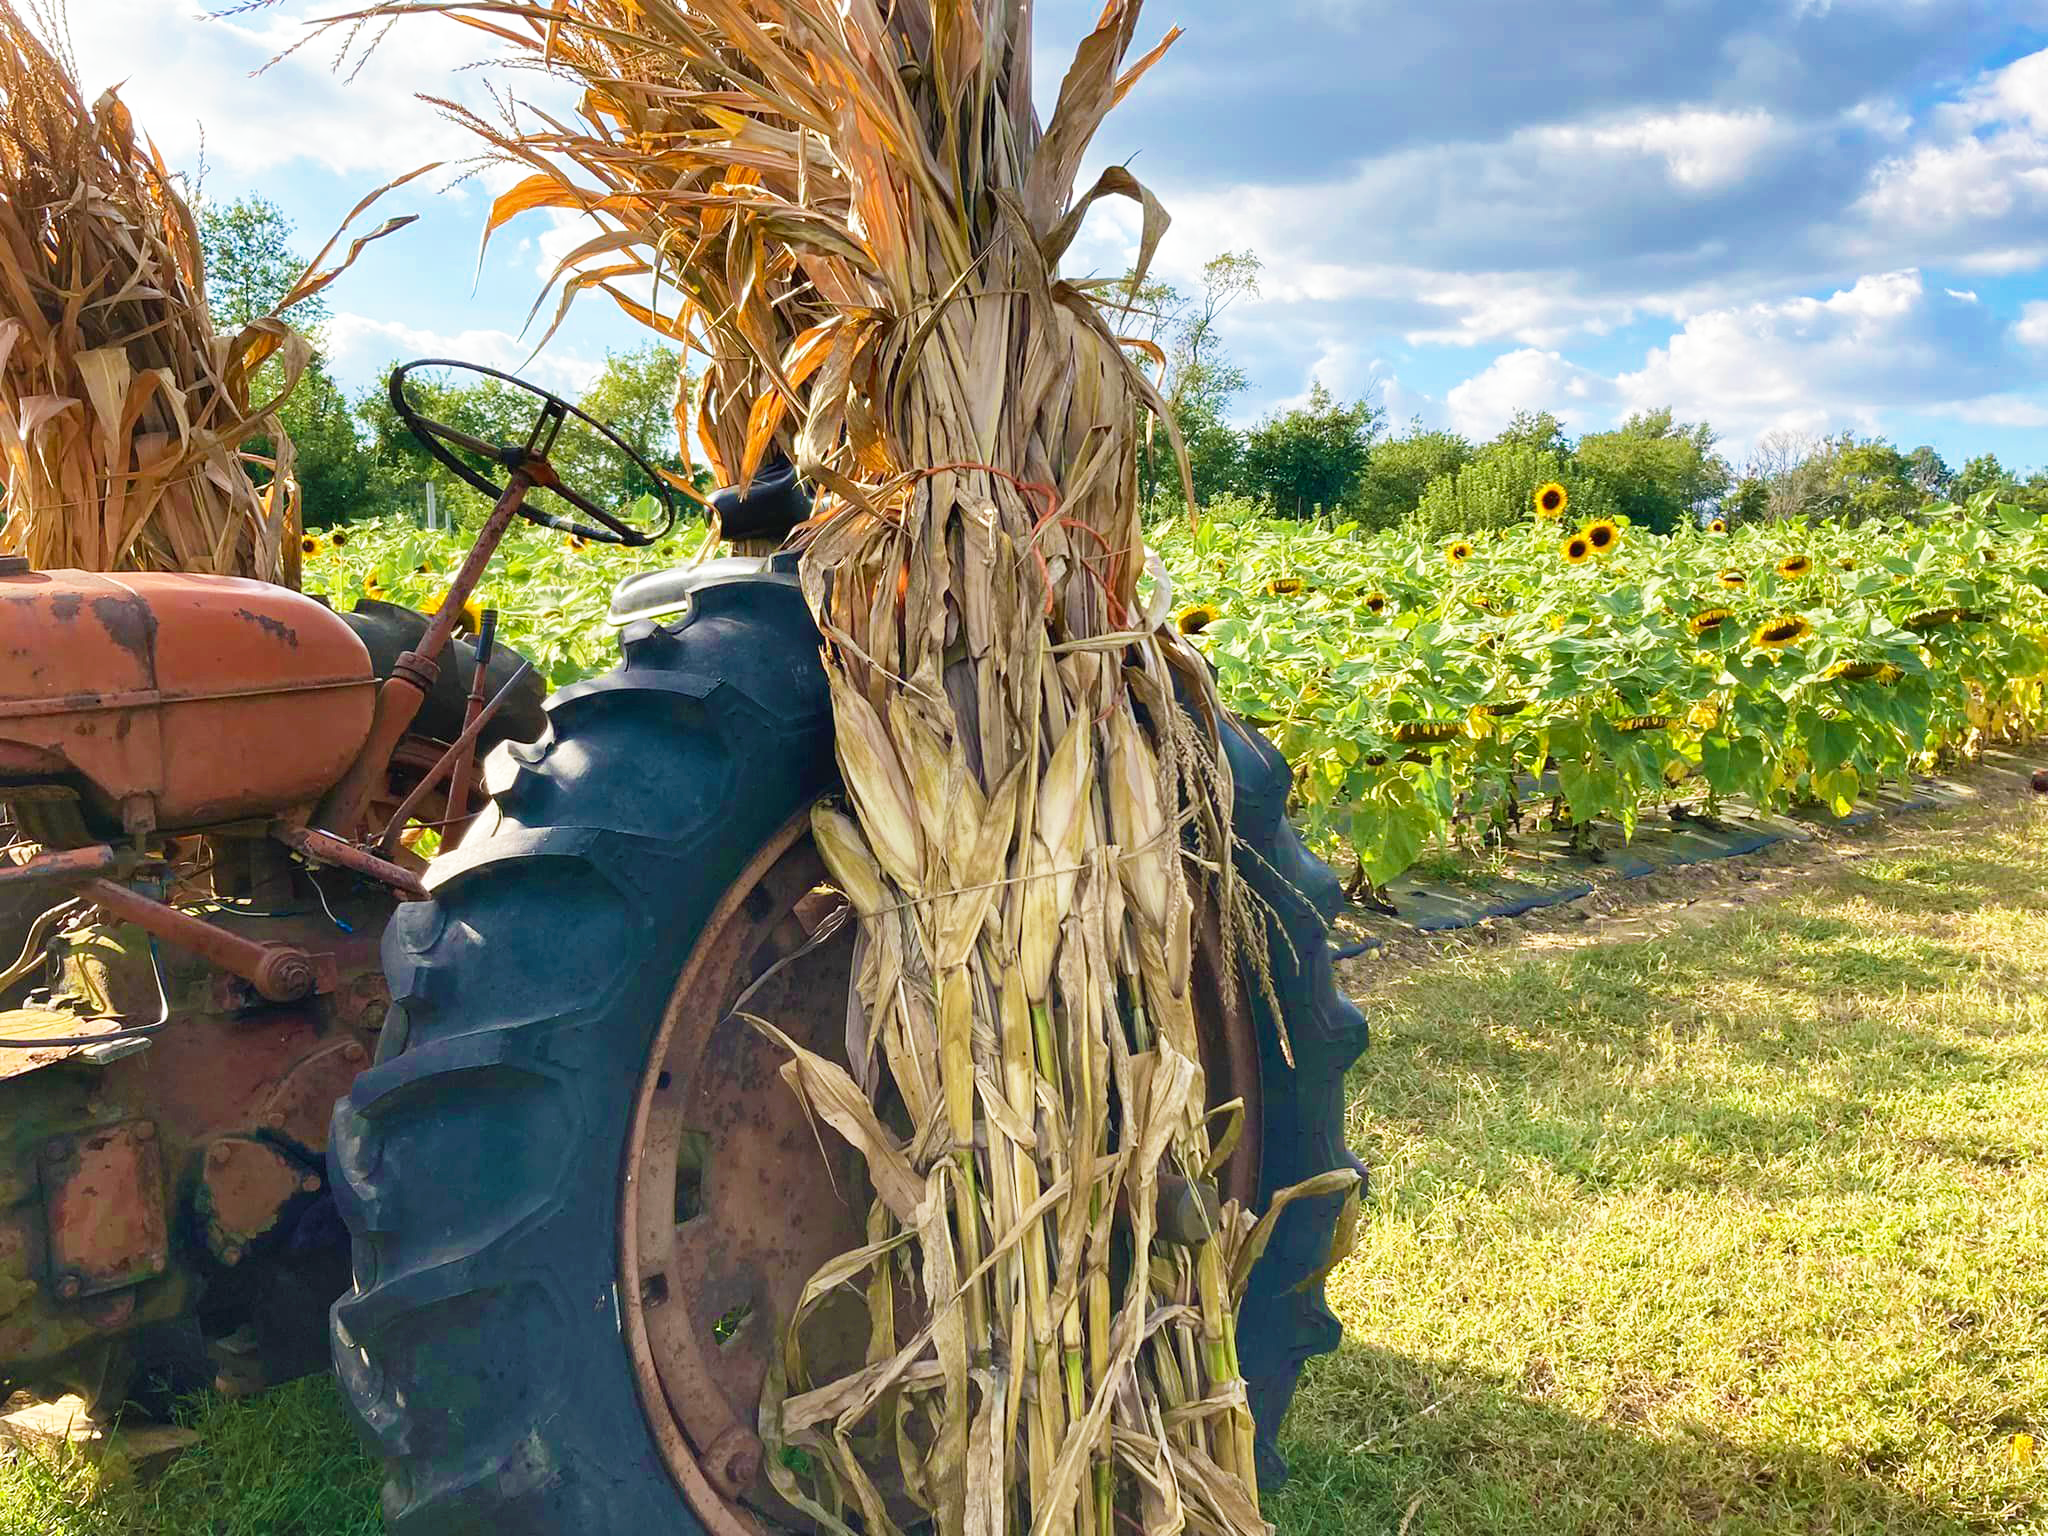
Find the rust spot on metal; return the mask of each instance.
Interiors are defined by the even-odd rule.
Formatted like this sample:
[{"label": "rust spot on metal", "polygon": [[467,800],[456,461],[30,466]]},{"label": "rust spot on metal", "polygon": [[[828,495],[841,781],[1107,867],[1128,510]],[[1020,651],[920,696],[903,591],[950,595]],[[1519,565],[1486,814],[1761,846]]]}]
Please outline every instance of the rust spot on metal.
[{"label": "rust spot on metal", "polygon": [[[82,607],[82,597],[72,592],[53,596],[48,602],[48,611],[51,618],[60,623],[69,623],[75,620]],[[13,600],[19,602],[36,602],[35,597]]]},{"label": "rust spot on metal", "polygon": [[157,619],[148,604],[137,596],[102,596],[91,599],[93,613],[116,645],[136,658],[150,673],[154,672],[157,628]]},{"label": "rust spot on metal", "polygon": [[273,638],[294,649],[298,649],[299,641],[296,629],[274,615],[258,613],[247,608],[235,609],[236,617],[257,626]]},{"label": "rust spot on metal", "polygon": [[54,1287],[61,1296],[75,1278],[77,1286],[65,1299],[97,1295],[132,1285],[162,1272],[167,1239],[162,1162],[154,1130],[143,1136],[139,1120],[55,1141],[44,1148],[41,1167],[48,1235],[48,1262]]},{"label": "rust spot on metal", "polygon": [[286,1205],[301,1195],[302,1170],[276,1146],[251,1138],[231,1135],[216,1141],[206,1157],[202,1203],[208,1222],[208,1244],[223,1263],[234,1264],[250,1244],[273,1231]]}]

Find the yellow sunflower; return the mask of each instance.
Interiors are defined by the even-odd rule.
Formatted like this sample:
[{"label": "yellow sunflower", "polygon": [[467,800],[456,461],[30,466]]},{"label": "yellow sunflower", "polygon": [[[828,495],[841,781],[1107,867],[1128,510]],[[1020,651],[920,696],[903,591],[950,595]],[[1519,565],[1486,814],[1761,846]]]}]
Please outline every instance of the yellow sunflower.
[{"label": "yellow sunflower", "polygon": [[1643,715],[1616,719],[1611,722],[1618,731],[1625,733],[1635,733],[1670,728],[1677,723],[1672,717],[1661,715]]},{"label": "yellow sunflower", "polygon": [[1177,617],[1176,624],[1179,632],[1185,635],[1198,634],[1222,616],[1216,607],[1204,604],[1197,604],[1184,609]]},{"label": "yellow sunflower", "polygon": [[[482,631],[482,605],[473,593],[462,605],[461,616],[456,625],[457,633],[476,635]],[[437,613],[448,600],[449,593],[445,589],[435,601],[433,612]]]},{"label": "yellow sunflower", "polygon": [[1852,556],[1844,555],[1837,558],[1835,563],[1838,568],[1845,571],[1855,571],[1858,567],[1856,559]]},{"label": "yellow sunflower", "polygon": [[1568,493],[1561,484],[1553,481],[1538,487],[1534,494],[1534,504],[1537,515],[1544,520],[1553,521],[1561,518],[1569,504]]},{"label": "yellow sunflower", "polygon": [[1904,676],[1903,670],[1896,665],[1885,664],[1878,669],[1875,679],[1879,684],[1889,686],[1898,683]]},{"label": "yellow sunflower", "polygon": [[1464,736],[1467,728],[1464,721],[1408,721],[1395,724],[1392,734],[1394,742],[1402,744],[1442,743]]},{"label": "yellow sunflower", "polygon": [[1883,664],[1871,662],[1860,662],[1842,661],[1827,667],[1824,677],[1829,680],[1863,681],[1876,679],[1884,669]]},{"label": "yellow sunflower", "polygon": [[1707,531],[1712,534],[1725,534],[1728,530],[1728,525],[1726,519],[1717,517],[1711,520],[1707,525]]},{"label": "yellow sunflower", "polygon": [[1273,579],[1267,582],[1264,589],[1268,596],[1289,596],[1299,594],[1305,590],[1305,583],[1300,578],[1285,577]]},{"label": "yellow sunflower", "polygon": [[1577,533],[1564,540],[1561,551],[1565,560],[1574,565],[1584,563],[1592,555],[1592,545],[1584,533]]},{"label": "yellow sunflower", "polygon": [[308,534],[302,537],[300,541],[301,554],[308,557],[317,555],[322,547],[322,541],[316,536]]},{"label": "yellow sunflower", "polygon": [[1382,591],[1375,590],[1365,595],[1363,602],[1367,611],[1376,616],[1381,615],[1386,611],[1389,600],[1387,595]]},{"label": "yellow sunflower", "polygon": [[1453,542],[1445,549],[1445,557],[1453,565],[1461,564],[1469,560],[1474,554],[1474,547],[1469,541],[1461,539]]},{"label": "yellow sunflower", "polygon": [[1720,585],[1727,589],[1741,589],[1747,586],[1747,578],[1745,574],[1737,570],[1729,569],[1720,572],[1718,578]]},{"label": "yellow sunflower", "polygon": [[345,529],[337,528],[331,531],[330,538],[331,545],[335,548],[342,548],[348,543],[348,536]]},{"label": "yellow sunflower", "polygon": [[1803,617],[1795,614],[1782,614],[1759,626],[1751,637],[1753,646],[1765,649],[1779,649],[1802,640],[1812,632],[1811,627]]},{"label": "yellow sunflower", "polygon": [[1805,554],[1794,554],[1781,559],[1776,566],[1777,574],[1788,579],[1795,579],[1807,575],[1812,569],[1812,560]]},{"label": "yellow sunflower", "polygon": [[1685,723],[1694,730],[1703,731],[1711,729],[1719,722],[1719,707],[1711,701],[1703,701],[1693,705],[1688,711]]},{"label": "yellow sunflower", "polygon": [[1696,637],[1705,635],[1716,630],[1729,619],[1734,617],[1734,610],[1724,607],[1710,607],[1694,615],[1688,622],[1688,627],[1692,635]]},{"label": "yellow sunflower", "polygon": [[572,534],[564,536],[564,546],[573,551],[579,551],[587,547],[587,541],[579,536]]},{"label": "yellow sunflower", "polygon": [[1605,554],[1617,547],[1621,541],[1621,531],[1618,525],[1608,519],[1600,519],[1586,526],[1581,532],[1595,554]]}]

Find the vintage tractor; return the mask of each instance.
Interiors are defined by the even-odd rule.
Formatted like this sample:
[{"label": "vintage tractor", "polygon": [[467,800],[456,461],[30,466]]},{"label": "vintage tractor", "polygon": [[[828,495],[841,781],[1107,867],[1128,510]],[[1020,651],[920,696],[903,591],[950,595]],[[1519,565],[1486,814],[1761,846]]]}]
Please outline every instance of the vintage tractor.
[{"label": "vintage tractor", "polygon": [[[861,1160],[814,1129],[778,1073],[778,1049],[732,1016],[740,998],[812,1051],[843,1061],[855,931],[810,839],[808,807],[837,785],[826,687],[792,556],[740,557],[629,578],[614,598],[621,666],[548,698],[518,657],[455,637],[456,621],[514,516],[595,540],[645,546],[668,529],[672,503],[641,527],[562,484],[550,456],[565,424],[640,462],[603,426],[538,390],[535,427],[520,444],[490,444],[422,416],[406,391],[410,374],[393,374],[392,403],[426,449],[496,503],[436,615],[365,603],[346,615],[283,588],[225,578],[0,569],[0,795],[14,838],[0,869],[0,928],[23,952],[0,976],[0,1389],[75,1390],[105,1404],[158,1384],[259,1388],[332,1358],[369,1442],[387,1460],[386,1515],[396,1532],[757,1532],[810,1527],[765,1478],[757,1412],[785,1319],[816,1267],[864,1240]],[[1287,827],[1285,762],[1253,732],[1226,721],[1242,874],[1271,907],[1272,991],[1229,970],[1212,915],[1194,979],[1211,1098],[1244,1100],[1244,1130],[1214,1186],[1166,1190],[1162,1229],[1197,1231],[1219,1196],[1250,1202],[1344,1164],[1342,1078],[1364,1041],[1363,1019],[1334,988],[1326,936],[1339,887]],[[1243,1303],[1239,1339],[1267,1477],[1282,1470],[1270,1444],[1303,1362],[1338,1337],[1314,1275],[1328,1250],[1334,1201],[1290,1207]],[[809,514],[805,491],[787,469],[715,496],[728,537],[773,545]],[[404,833],[437,827],[443,851],[423,866]],[[845,1330],[854,1360],[867,1345],[864,1320]]]}]

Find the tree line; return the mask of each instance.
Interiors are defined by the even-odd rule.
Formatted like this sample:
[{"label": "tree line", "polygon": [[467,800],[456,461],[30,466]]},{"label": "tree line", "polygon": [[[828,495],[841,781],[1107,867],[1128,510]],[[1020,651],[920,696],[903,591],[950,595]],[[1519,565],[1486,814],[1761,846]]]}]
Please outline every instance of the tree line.
[{"label": "tree line", "polygon": [[[1765,434],[1739,467],[1723,454],[1711,424],[1676,420],[1670,408],[1634,413],[1613,430],[1569,436],[1554,414],[1523,411],[1486,442],[1414,421],[1396,432],[1374,399],[1341,400],[1315,381],[1304,401],[1240,428],[1231,413],[1249,380],[1223,349],[1218,322],[1235,302],[1258,296],[1262,265],[1252,251],[1232,251],[1210,260],[1193,292],[1133,275],[1097,286],[1133,346],[1155,370],[1161,394],[1186,446],[1198,505],[1241,496],[1282,517],[1326,519],[1444,538],[1511,525],[1526,518],[1535,488],[1555,480],[1566,487],[1578,519],[1624,513],[1635,526],[1667,532],[1688,519],[1738,523],[1790,518],[1887,516],[1988,491],[2048,514],[2048,469],[2022,477],[1986,453],[1953,470],[1931,445],[1905,450],[1878,436]],[[456,512],[477,509],[481,499],[423,451],[392,409],[381,385],[349,398],[318,355],[280,414],[296,446],[307,525],[424,508],[427,487]],[[269,309],[299,274],[289,221],[264,198],[199,205],[214,326],[229,332]],[[610,355],[577,403],[662,469],[683,470],[672,406],[684,381],[679,353],[653,344]],[[489,380],[460,384],[422,380],[417,395],[429,415],[491,442],[522,438],[535,416],[532,397]],[[566,433],[556,455],[569,482],[602,502],[624,505],[654,487],[601,441]],[[1165,432],[1144,424],[1140,493],[1166,511],[1183,497]],[[319,345],[329,313],[317,295],[289,315]]]},{"label": "tree line", "polygon": [[[1316,381],[1303,403],[1270,414],[1247,429],[1231,425],[1231,406],[1248,381],[1221,346],[1216,321],[1235,301],[1258,294],[1260,263],[1253,252],[1227,252],[1208,263],[1194,293],[1128,273],[1106,291],[1121,306],[1134,346],[1159,367],[1163,397],[1186,442],[1198,505],[1233,495],[1261,503],[1276,515],[1350,521],[1370,531],[1397,526],[1434,538],[1503,527],[1527,518],[1535,488],[1553,481],[1565,484],[1578,517],[1625,514],[1635,525],[1666,533],[1688,519],[1728,522],[1899,515],[1941,499],[1961,500],[1986,491],[2048,514],[2048,468],[2023,477],[1986,453],[1954,470],[1931,445],[1904,449],[1880,437],[1769,432],[1738,466],[1722,453],[1712,425],[1678,421],[1669,407],[1634,413],[1613,430],[1570,436],[1552,413],[1521,411],[1495,437],[1482,442],[1414,420],[1398,433],[1372,398],[1342,401]],[[1159,433],[1149,437],[1143,474],[1146,495],[1177,506],[1183,496]]]}]

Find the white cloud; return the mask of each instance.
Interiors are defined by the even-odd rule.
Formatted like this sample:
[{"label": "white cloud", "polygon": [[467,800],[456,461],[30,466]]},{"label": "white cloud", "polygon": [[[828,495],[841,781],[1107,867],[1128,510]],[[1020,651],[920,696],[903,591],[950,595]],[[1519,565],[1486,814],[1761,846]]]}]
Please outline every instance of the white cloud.
[{"label": "white cloud", "polygon": [[1953,236],[1973,225],[1992,225],[2014,219],[2048,220],[2048,48],[1984,75],[1958,99],[1936,110],[1929,138],[1878,166],[1857,208],[1874,227]]},{"label": "white cloud", "polygon": [[2029,429],[2048,428],[2048,400],[2034,399],[2008,394],[1997,394],[1966,401],[1938,403],[1925,408],[1928,414],[1949,417],[1977,426]]},{"label": "white cloud", "polygon": [[342,367],[374,367],[396,358],[444,357],[473,362],[529,377],[543,386],[576,398],[591,386],[603,366],[601,361],[567,352],[548,350],[528,361],[533,344],[498,329],[472,329],[448,334],[344,311],[333,316],[325,326],[331,357]]},{"label": "white cloud", "polygon": [[1497,433],[1517,410],[1549,410],[1574,431],[1604,420],[1616,398],[1615,382],[1568,361],[1557,352],[1526,348],[1499,356],[1481,373],[1449,390],[1446,400],[1451,427],[1470,437],[1483,438]]},{"label": "white cloud", "polygon": [[1892,101],[1884,99],[1871,99],[1859,103],[1843,114],[1843,121],[1853,127],[1887,141],[1896,142],[1905,138],[1915,125],[1915,118]]},{"label": "white cloud", "polygon": [[1707,418],[1734,437],[1783,426],[1814,428],[1816,415],[1833,421],[1850,420],[1872,431],[1878,407],[1917,395],[1938,380],[1953,381],[1959,365],[1945,344],[1944,330],[1953,327],[1962,301],[1942,301],[1938,313],[1917,270],[1869,275],[1825,298],[1803,297],[1718,310],[1694,316],[1663,346],[1651,349],[1641,369],[1618,376],[1617,389],[1633,409],[1670,404],[1683,419]]},{"label": "white cloud", "polygon": [[1767,111],[1753,110],[1737,112],[1690,110],[1624,116],[1593,123],[1540,128],[1531,135],[1535,142],[1572,154],[1593,152],[1661,158],[1672,183],[1695,192],[1719,190],[1741,181],[1769,149],[1783,141],[1786,133]]},{"label": "white cloud", "polygon": [[2023,305],[2020,319],[2013,328],[2013,335],[2016,340],[2027,346],[2048,349],[2048,301],[2031,301]]},{"label": "white cloud", "polygon": [[[113,84],[173,165],[195,163],[203,141],[206,160],[237,179],[253,179],[308,162],[345,176],[393,175],[431,161],[473,158],[482,142],[417,99],[421,93],[462,101],[489,116],[494,110],[472,65],[491,54],[484,35],[430,16],[402,20],[356,69],[355,58],[337,68],[338,34],[310,41],[306,20],[339,8],[303,0],[222,18],[202,17],[192,0],[90,0],[89,20],[75,6],[72,31],[84,84],[90,96]],[[518,84],[552,103],[564,94],[561,85],[528,71]]]},{"label": "white cloud", "polygon": [[[1826,297],[1799,297],[1709,310],[1692,315],[1663,345],[1650,348],[1641,367],[1609,376],[1582,367],[1555,351],[1524,349],[1508,353],[1447,394],[1451,423],[1472,436],[1495,433],[1516,409],[1552,409],[1575,430],[1600,429],[1628,412],[1670,405],[1681,420],[1711,420],[1734,454],[1767,431],[1785,429],[1811,434],[1847,426],[1880,432],[1886,411],[1908,409],[1988,426],[2048,426],[2048,404],[2012,389],[1997,320],[1973,296],[1928,289],[1919,271],[1908,270],[1866,276]],[[2048,301],[2028,305],[2014,333],[2023,341],[2048,347]]]}]

